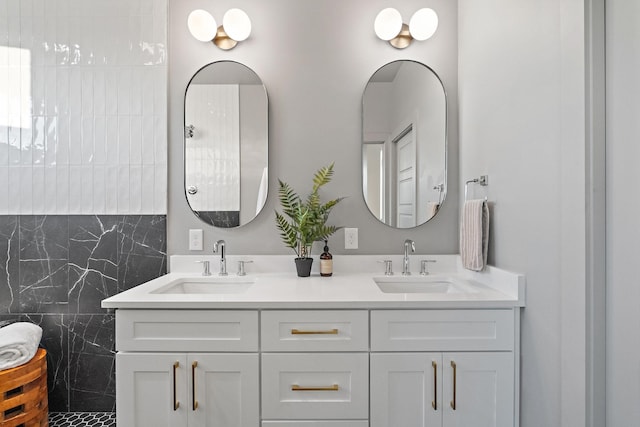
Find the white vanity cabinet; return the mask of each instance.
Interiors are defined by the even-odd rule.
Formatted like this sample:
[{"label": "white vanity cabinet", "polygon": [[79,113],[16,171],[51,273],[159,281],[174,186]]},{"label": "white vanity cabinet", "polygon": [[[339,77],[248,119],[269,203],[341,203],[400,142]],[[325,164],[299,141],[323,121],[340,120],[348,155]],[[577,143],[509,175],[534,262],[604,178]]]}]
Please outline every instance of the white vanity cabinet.
[{"label": "white vanity cabinet", "polygon": [[117,310],[116,315],[116,370],[117,386],[116,401],[118,425],[137,427],[258,427],[260,421],[259,402],[258,311],[192,310]]},{"label": "white vanity cabinet", "polygon": [[132,427],[518,427],[518,386],[519,308],[441,309],[364,308],[354,309],[281,309],[263,308],[229,310],[215,309],[117,309],[116,316],[117,423]]},{"label": "white vanity cabinet", "polygon": [[371,314],[371,427],[407,426],[436,427],[512,427],[516,425],[516,397],[515,332],[519,310],[374,310]]}]

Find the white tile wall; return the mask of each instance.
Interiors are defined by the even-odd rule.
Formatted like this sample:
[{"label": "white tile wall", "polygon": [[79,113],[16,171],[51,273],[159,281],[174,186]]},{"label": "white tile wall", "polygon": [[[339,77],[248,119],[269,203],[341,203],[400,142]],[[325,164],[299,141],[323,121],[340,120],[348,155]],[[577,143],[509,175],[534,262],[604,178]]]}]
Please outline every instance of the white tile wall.
[{"label": "white tile wall", "polygon": [[167,25],[167,0],[0,0],[0,214],[166,214],[167,206],[167,68],[166,59]]}]

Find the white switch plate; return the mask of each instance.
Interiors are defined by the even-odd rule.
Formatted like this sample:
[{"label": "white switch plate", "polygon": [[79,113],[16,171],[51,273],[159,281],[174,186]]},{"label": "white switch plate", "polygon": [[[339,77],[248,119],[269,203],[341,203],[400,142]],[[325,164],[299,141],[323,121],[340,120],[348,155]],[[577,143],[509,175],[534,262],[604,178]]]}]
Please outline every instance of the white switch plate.
[{"label": "white switch plate", "polygon": [[203,251],[203,229],[189,229],[189,250],[194,251]]},{"label": "white switch plate", "polygon": [[345,242],[345,249],[358,249],[358,228],[345,228],[344,230]]}]

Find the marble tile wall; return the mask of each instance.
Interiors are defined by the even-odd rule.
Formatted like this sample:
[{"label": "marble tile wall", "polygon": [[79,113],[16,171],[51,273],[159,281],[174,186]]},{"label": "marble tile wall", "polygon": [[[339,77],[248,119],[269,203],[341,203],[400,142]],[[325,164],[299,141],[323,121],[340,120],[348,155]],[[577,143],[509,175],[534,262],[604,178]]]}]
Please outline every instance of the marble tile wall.
[{"label": "marble tile wall", "polygon": [[36,323],[43,328],[42,346],[48,350],[49,390],[49,406],[51,412],[91,412],[114,411],[115,403],[114,314],[100,308],[100,300],[166,273],[166,217],[153,215],[62,215],[30,216],[0,215],[0,325],[19,320]]},{"label": "marble tile wall", "polygon": [[167,0],[1,0],[0,5],[0,215],[83,214],[167,214]]}]

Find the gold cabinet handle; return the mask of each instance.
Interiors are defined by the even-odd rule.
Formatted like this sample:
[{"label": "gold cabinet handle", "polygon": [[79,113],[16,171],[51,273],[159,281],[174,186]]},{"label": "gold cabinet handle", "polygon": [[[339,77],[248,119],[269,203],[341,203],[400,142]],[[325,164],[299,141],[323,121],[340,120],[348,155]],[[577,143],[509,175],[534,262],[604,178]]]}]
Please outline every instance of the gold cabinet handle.
[{"label": "gold cabinet handle", "polygon": [[432,402],[432,408],[437,411],[437,363],[436,361],[432,361],[433,373],[434,381],[433,379],[434,393],[434,399]]},{"label": "gold cabinet handle", "polygon": [[198,407],[198,403],[196,399],[196,380],[195,371],[198,365],[198,361],[194,361],[192,364],[192,410],[195,411]]},{"label": "gold cabinet handle", "polygon": [[457,373],[457,366],[455,362],[451,360],[451,366],[453,369],[453,399],[450,403],[452,409],[456,411],[456,395],[457,377],[456,379]]},{"label": "gold cabinet handle", "polygon": [[294,391],[339,391],[339,385],[337,384],[333,384],[332,386],[316,387],[302,387],[298,385],[295,384],[291,386],[291,390]]},{"label": "gold cabinet handle", "polygon": [[179,407],[179,403],[177,400],[176,382],[176,378],[177,374],[176,373],[178,366],[179,368],[179,363],[177,360],[173,365],[173,410],[176,411]]},{"label": "gold cabinet handle", "polygon": [[322,330],[307,330],[291,329],[291,334],[294,335],[337,335],[339,331],[338,329]]}]

